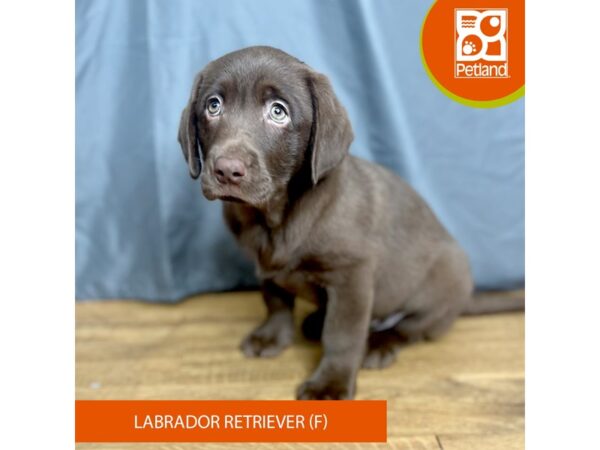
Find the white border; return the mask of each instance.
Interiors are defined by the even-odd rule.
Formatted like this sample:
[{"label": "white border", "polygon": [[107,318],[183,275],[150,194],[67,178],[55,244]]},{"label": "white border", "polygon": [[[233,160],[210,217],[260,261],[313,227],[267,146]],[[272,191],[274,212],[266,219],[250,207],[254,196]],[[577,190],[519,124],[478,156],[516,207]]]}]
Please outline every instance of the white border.
[{"label": "white border", "polygon": [[598,51],[598,22],[600,15],[598,3],[578,1],[556,4],[546,1],[526,0],[526,13],[526,282],[527,302],[526,327],[526,448],[535,450],[599,448],[600,356],[600,173],[600,103]]},{"label": "white border", "polygon": [[3,59],[0,74],[0,159],[0,203],[1,207],[0,250],[2,269],[0,325],[1,359],[0,407],[2,411],[1,447],[8,449],[74,449],[74,56],[74,2],[24,1],[0,3],[0,53]]},{"label": "white border", "polygon": [[[0,198],[2,207],[1,254],[3,271],[1,324],[2,362],[0,394],[3,416],[2,445],[7,448],[73,448],[74,352],[73,326],[74,192],[74,119],[73,2],[36,2],[4,2],[0,7],[0,42],[3,64],[0,86],[1,159],[0,164]],[[527,449],[589,449],[597,444],[600,367],[597,348],[600,341],[600,159],[600,93],[598,87],[597,29],[598,5],[588,2],[570,2],[568,16],[563,7],[550,7],[548,2],[527,0],[526,168],[527,236],[526,240],[527,282]]]}]

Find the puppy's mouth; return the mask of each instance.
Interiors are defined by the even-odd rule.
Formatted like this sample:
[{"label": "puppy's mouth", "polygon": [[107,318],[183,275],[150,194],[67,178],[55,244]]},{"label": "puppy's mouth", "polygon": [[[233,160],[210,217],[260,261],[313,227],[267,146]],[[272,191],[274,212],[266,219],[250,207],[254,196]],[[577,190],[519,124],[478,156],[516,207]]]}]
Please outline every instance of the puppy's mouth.
[{"label": "puppy's mouth", "polygon": [[218,200],[242,204],[250,204],[252,203],[249,196],[238,187],[233,187],[223,186],[216,183],[206,183],[201,186],[205,197],[209,200]]},{"label": "puppy's mouth", "polygon": [[201,183],[204,196],[209,200],[217,200],[253,206],[260,206],[268,199],[270,192],[264,180],[252,178],[244,181],[239,184],[226,184],[220,183],[212,173],[206,173],[201,176]]},{"label": "puppy's mouth", "polygon": [[248,203],[244,200],[240,198],[233,196],[229,195],[225,195],[223,196],[218,196],[217,198],[222,201],[232,202],[237,203],[243,204],[247,204]]}]

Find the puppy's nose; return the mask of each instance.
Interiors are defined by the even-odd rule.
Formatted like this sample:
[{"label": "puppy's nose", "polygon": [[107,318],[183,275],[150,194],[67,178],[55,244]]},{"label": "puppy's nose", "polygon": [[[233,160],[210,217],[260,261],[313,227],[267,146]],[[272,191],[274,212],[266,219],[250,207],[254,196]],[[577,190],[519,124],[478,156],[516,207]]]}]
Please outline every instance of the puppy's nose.
[{"label": "puppy's nose", "polygon": [[218,181],[223,184],[240,184],[246,173],[246,168],[243,162],[237,159],[223,157],[219,157],[215,163],[215,173]]}]

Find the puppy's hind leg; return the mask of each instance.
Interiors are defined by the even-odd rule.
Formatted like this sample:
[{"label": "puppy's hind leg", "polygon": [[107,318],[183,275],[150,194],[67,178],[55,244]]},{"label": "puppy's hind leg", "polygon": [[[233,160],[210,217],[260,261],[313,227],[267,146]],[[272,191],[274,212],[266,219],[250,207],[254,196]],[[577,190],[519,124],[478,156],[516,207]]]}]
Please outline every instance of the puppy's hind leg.
[{"label": "puppy's hind leg", "polygon": [[416,313],[407,317],[395,327],[398,338],[405,343],[411,343],[423,340],[432,340],[439,337],[449,330],[459,313],[452,313],[445,305],[435,309]]},{"label": "puppy's hind leg", "polygon": [[402,342],[397,332],[393,329],[383,331],[373,332],[370,333],[364,358],[362,363],[362,367],[368,369],[382,369],[391,365],[396,360],[397,354],[402,346]]},{"label": "puppy's hind leg", "polygon": [[410,342],[421,340],[432,340],[438,338],[449,330],[457,317],[461,314],[471,297],[472,291],[472,282],[466,257],[458,247],[451,246],[445,250],[431,268],[426,278],[417,291],[407,304],[409,315],[397,324],[395,329],[401,339]]},{"label": "puppy's hind leg", "polygon": [[363,360],[362,367],[368,369],[382,369],[387,367],[396,361],[397,355],[403,346],[425,339],[432,339],[440,335],[449,328],[453,320],[445,315],[446,309],[422,314],[416,315],[411,315],[404,318],[393,328],[383,331],[372,332],[369,336],[366,352]]}]

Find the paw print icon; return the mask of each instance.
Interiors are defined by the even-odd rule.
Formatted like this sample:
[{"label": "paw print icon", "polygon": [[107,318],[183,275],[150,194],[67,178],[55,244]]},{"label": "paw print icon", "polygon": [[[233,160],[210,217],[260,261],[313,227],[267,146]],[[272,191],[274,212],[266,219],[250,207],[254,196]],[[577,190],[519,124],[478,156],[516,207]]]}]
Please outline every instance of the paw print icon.
[{"label": "paw print icon", "polygon": [[482,44],[481,40],[478,36],[474,35],[467,35],[463,40],[461,48],[462,55],[467,56],[477,56],[481,52],[482,48]]},{"label": "paw print icon", "polygon": [[475,52],[476,51],[476,47],[475,46],[472,42],[468,41],[465,41],[465,42],[462,49],[463,50],[463,54],[468,55],[469,55]]}]

